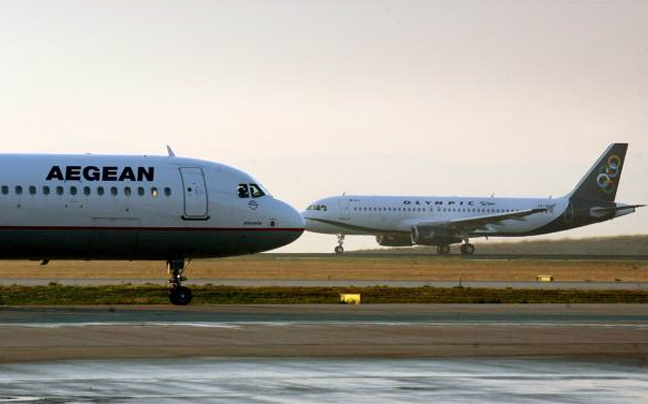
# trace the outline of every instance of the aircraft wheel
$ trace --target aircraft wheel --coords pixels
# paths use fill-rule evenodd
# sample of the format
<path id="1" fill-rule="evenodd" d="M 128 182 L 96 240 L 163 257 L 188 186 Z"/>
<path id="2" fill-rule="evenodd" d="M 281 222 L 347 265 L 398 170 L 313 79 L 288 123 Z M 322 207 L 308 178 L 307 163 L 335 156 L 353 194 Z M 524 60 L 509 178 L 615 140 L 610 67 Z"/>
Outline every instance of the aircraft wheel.
<path id="1" fill-rule="evenodd" d="M 439 245 L 441 246 L 437 246 L 437 253 L 441 255 L 446 255 L 450 253 L 450 246 L 448 245 Z"/>
<path id="2" fill-rule="evenodd" d="M 344 252 L 344 248 L 341 246 L 336 246 L 334 250 L 336 254 L 342 254 Z"/>
<path id="3" fill-rule="evenodd" d="M 170 291 L 169 298 L 171 303 L 175 305 L 188 305 L 192 299 L 192 295 L 191 290 L 187 287 L 179 286 L 174 288 Z"/>
<path id="4" fill-rule="evenodd" d="M 462 245 L 461 246 L 461 251 L 462 255 L 473 255 L 475 250 L 475 249 L 474 245 L 467 243 Z"/>

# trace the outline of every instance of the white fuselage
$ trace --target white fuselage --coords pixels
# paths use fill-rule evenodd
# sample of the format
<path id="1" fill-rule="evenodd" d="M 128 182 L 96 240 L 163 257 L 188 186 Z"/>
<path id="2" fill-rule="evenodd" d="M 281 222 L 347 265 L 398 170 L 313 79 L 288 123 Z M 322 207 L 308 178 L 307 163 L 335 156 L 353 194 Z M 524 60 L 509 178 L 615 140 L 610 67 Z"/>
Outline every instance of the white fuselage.
<path id="1" fill-rule="evenodd" d="M 294 208 L 270 196 L 249 174 L 221 164 L 189 158 L 158 156 L 58 155 L 5 154 L 0 157 L 0 258 L 54 259 L 59 258 L 98 259 L 165 259 L 226 256 L 263 251 L 285 245 L 299 237 L 304 228 L 303 218 Z"/>
<path id="2" fill-rule="evenodd" d="M 562 198 L 516 198 L 421 196 L 368 196 L 346 195 L 324 198 L 313 203 L 305 210 L 306 229 L 310 231 L 338 235 L 338 246 L 335 251 L 340 254 L 343 250 L 342 244 L 345 235 L 375 235 L 378 244 L 385 246 L 437 245 L 439 254 L 448 254 L 450 244 L 462 242 L 461 253 L 471 255 L 475 247 L 468 242 L 470 237 L 504 236 L 509 237 L 545 234 L 598 223 L 631 213 L 643 205 L 630 205 L 614 202 L 619 184 L 628 144 L 624 143 L 611 143 L 572 191 Z"/>
<path id="3" fill-rule="evenodd" d="M 565 214 L 569 201 L 565 198 L 554 199 L 548 198 L 505 198 L 483 197 L 368 196 L 346 195 L 326 198 L 314 202 L 311 206 L 325 206 L 325 209 L 308 209 L 303 212 L 306 222 L 306 229 L 313 232 L 332 234 L 367 235 L 409 233 L 412 226 L 430 222 L 442 223 L 457 219 L 542 208 L 545 212 L 537 213 L 520 220 L 511 219 L 471 232 L 470 236 L 522 235 L 543 227 Z"/>

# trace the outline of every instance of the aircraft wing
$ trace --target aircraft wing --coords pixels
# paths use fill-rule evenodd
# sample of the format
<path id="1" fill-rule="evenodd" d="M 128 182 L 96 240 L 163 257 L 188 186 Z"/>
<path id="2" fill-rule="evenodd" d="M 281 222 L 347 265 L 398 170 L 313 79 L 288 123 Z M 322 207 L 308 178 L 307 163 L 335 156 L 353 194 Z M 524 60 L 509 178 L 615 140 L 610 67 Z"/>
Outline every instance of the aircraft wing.
<path id="1" fill-rule="evenodd" d="M 447 221 L 433 222 L 427 222 L 421 223 L 418 225 L 433 226 L 437 226 L 451 229 L 459 233 L 466 233 L 478 230 L 488 230 L 488 225 L 499 225 L 506 220 L 514 220 L 523 221 L 528 216 L 533 214 L 546 212 L 547 208 L 534 208 L 519 211 L 469 217 L 465 218 L 460 218 Z"/>

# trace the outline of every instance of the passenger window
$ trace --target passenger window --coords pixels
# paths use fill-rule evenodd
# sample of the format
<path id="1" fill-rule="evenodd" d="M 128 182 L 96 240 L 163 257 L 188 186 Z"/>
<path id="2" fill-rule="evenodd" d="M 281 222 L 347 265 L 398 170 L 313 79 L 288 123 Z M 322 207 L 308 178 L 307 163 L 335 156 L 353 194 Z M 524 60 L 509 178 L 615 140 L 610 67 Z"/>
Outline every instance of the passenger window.
<path id="1" fill-rule="evenodd" d="M 50 193 L 50 187 L 48 186 L 43 186 L 42 189 L 43 194 L 45 195 L 49 195 Z"/>
<path id="2" fill-rule="evenodd" d="M 131 188 L 129 187 L 125 187 L 124 190 L 124 195 L 126 196 L 130 196 L 131 194 Z"/>
<path id="3" fill-rule="evenodd" d="M 72 195 L 76 195 L 77 193 L 77 188 L 75 186 L 71 186 L 73 187 L 70 187 L 70 194 Z"/>
<path id="4" fill-rule="evenodd" d="M 237 192 L 239 198 L 249 198 L 249 194 L 248 185 L 246 184 L 240 184 L 239 183 Z"/>
<path id="5" fill-rule="evenodd" d="M 153 198 L 157 198 L 158 194 L 158 189 L 156 187 L 152 187 L 151 190 L 151 195 Z"/>
<path id="6" fill-rule="evenodd" d="M 104 187 L 100 186 L 97 189 L 97 193 L 99 196 L 103 196 L 105 194 L 105 190 Z"/>
<path id="7" fill-rule="evenodd" d="M 144 187 L 138 187 L 138 194 L 139 196 L 143 196 L 145 195 L 145 191 Z"/>
<path id="8" fill-rule="evenodd" d="M 87 186 L 85 186 L 84 189 L 84 195 L 89 196 L 91 193 L 91 188 Z"/>
<path id="9" fill-rule="evenodd" d="M 2 194 L 4 195 L 8 195 L 9 193 L 9 187 L 5 185 L 3 185 L 2 188 Z"/>
<path id="10" fill-rule="evenodd" d="M 15 193 L 18 195 L 22 195 L 23 191 L 23 190 L 22 186 L 16 186 L 15 189 Z"/>
<path id="11" fill-rule="evenodd" d="M 249 184 L 249 189 L 251 194 L 253 198 L 258 198 L 264 196 L 265 194 L 260 187 L 256 184 Z"/>
<path id="12" fill-rule="evenodd" d="M 166 187 L 164 190 L 165 196 L 170 197 L 172 195 L 172 191 L 170 187 Z"/>
<path id="13" fill-rule="evenodd" d="M 118 191 L 117 187 L 111 187 L 111 195 L 116 196 L 118 195 Z"/>
<path id="14" fill-rule="evenodd" d="M 29 188 L 29 192 L 31 195 L 35 195 L 37 191 L 37 188 L 34 186 L 30 186 Z"/>
<path id="15" fill-rule="evenodd" d="M 56 191 L 57 195 L 59 195 L 60 196 L 64 194 L 64 188 L 61 186 L 57 186 Z"/>

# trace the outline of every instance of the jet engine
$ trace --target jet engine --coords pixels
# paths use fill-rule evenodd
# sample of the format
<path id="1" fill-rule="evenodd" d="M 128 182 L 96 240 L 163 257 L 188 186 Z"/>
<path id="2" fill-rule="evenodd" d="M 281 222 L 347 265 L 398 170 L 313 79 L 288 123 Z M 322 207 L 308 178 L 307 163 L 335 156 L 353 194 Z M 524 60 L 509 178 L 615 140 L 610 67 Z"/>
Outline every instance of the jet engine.
<path id="1" fill-rule="evenodd" d="M 434 226 L 424 226 L 413 226 L 411 229 L 411 241 L 413 244 L 424 245 L 449 245 L 455 243 L 459 243 L 463 240 L 456 235 L 453 231 L 442 227 Z"/>
<path id="2" fill-rule="evenodd" d="M 382 246 L 398 247 L 405 246 L 412 246 L 413 244 L 411 238 L 412 237 L 404 236 L 377 235 L 376 238 L 377 243 Z"/>

